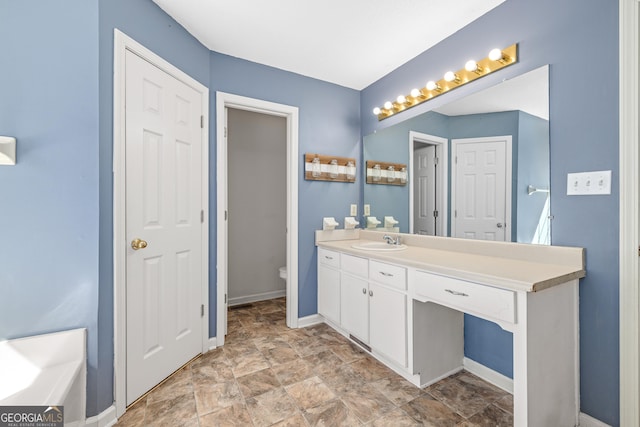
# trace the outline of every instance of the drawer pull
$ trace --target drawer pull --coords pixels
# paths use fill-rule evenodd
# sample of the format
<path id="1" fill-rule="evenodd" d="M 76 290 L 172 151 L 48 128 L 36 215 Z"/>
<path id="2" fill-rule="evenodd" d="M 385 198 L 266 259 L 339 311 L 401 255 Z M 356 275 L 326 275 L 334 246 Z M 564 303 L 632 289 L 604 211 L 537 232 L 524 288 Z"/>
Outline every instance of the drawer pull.
<path id="1" fill-rule="evenodd" d="M 325 258 L 329 260 L 332 260 L 333 258 L 333 257 L 325 255 Z"/>
<path id="2" fill-rule="evenodd" d="M 371 289 L 369 292 L 369 296 L 372 297 L 373 297 L 373 292 Z"/>
<path id="3" fill-rule="evenodd" d="M 363 288 L 362 290 L 364 295 L 365 294 L 367 293 L 366 288 Z"/>
<path id="4" fill-rule="evenodd" d="M 467 294 L 462 292 L 455 291 L 450 289 L 445 289 L 445 292 L 447 292 L 453 295 L 458 296 L 462 296 L 466 297 L 470 295 Z"/>
<path id="5" fill-rule="evenodd" d="M 389 277 L 393 277 L 393 274 L 384 272 L 382 271 L 379 272 L 379 273 L 384 276 Z"/>

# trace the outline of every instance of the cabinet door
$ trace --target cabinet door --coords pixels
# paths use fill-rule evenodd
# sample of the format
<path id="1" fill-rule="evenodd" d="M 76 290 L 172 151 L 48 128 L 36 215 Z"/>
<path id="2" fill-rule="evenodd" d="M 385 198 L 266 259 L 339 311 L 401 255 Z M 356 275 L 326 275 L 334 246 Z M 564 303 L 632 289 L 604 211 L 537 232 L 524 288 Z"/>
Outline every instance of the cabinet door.
<path id="1" fill-rule="evenodd" d="M 337 324 L 340 325 L 340 271 L 322 264 L 318 264 L 318 313 Z"/>
<path id="2" fill-rule="evenodd" d="M 351 334 L 358 338 L 365 343 L 369 343 L 369 309 L 368 284 L 367 280 L 343 273 L 342 272 L 341 279 L 341 326 Z"/>
<path id="3" fill-rule="evenodd" d="M 369 299 L 370 315 L 370 344 L 373 349 L 382 354 L 402 367 L 407 367 L 407 329 L 406 325 L 407 321 L 406 295 L 402 293 L 379 285 L 375 283 L 369 283 L 370 295 Z"/>

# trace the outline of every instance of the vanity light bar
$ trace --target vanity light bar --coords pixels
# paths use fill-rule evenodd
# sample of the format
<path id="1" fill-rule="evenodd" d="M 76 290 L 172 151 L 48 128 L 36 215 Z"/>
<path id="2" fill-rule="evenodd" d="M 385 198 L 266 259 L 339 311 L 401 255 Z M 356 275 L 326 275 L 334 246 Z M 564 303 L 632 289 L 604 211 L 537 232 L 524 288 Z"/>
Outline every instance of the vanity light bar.
<path id="1" fill-rule="evenodd" d="M 423 89 L 413 89 L 409 95 L 399 95 L 394 102 L 388 101 L 381 107 L 374 107 L 373 114 L 377 116 L 379 121 L 405 110 L 441 95 L 451 90 L 513 64 L 517 62 L 517 43 L 503 49 L 492 49 L 487 57 L 479 61 L 469 60 L 465 65 L 465 67 L 456 72 L 448 71 L 440 81 L 428 81 Z"/>

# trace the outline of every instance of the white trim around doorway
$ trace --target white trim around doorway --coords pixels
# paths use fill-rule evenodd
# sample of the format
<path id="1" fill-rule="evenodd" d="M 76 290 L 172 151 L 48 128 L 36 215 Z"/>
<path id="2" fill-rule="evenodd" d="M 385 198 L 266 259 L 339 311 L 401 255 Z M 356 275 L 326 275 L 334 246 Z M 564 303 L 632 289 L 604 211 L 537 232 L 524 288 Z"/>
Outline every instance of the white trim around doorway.
<path id="1" fill-rule="evenodd" d="M 286 265 L 287 269 L 286 292 L 286 323 L 289 328 L 298 328 L 298 213 L 298 130 L 299 112 L 297 107 L 265 101 L 217 91 L 216 98 L 217 208 L 217 291 L 216 345 L 220 346 L 224 344 L 226 317 L 225 303 L 227 288 L 228 271 L 227 244 L 228 239 L 226 215 L 227 211 L 227 139 L 225 133 L 226 119 L 225 108 L 233 108 L 282 117 L 286 118 L 287 136 L 287 236 Z"/>
<path id="2" fill-rule="evenodd" d="M 113 125 L 113 224 L 114 320 L 114 397 L 117 417 L 122 416 L 126 410 L 126 259 L 127 252 L 125 192 L 126 188 L 125 165 L 125 83 L 126 79 L 125 56 L 127 51 L 132 52 L 202 94 L 202 107 L 203 123 L 201 136 L 202 140 L 202 191 L 201 198 L 204 215 L 202 226 L 202 244 L 201 299 L 204 306 L 202 321 L 202 353 L 209 351 L 209 308 L 208 304 L 209 294 L 209 225 L 208 218 L 209 196 L 209 156 L 208 145 L 209 89 L 193 78 L 115 28 L 114 33 Z"/>
<path id="3" fill-rule="evenodd" d="M 619 69 L 620 75 L 619 96 L 620 108 L 619 171 L 620 219 L 619 242 L 619 295 L 620 315 L 619 322 L 620 348 L 620 425 L 638 427 L 640 423 L 640 410 L 638 403 L 640 396 L 640 321 L 639 262 L 640 222 L 639 144 L 639 132 L 638 117 L 640 113 L 639 92 L 640 26 L 640 5 L 638 0 L 619 0 L 619 35 L 620 39 L 619 54 L 620 60 Z"/>

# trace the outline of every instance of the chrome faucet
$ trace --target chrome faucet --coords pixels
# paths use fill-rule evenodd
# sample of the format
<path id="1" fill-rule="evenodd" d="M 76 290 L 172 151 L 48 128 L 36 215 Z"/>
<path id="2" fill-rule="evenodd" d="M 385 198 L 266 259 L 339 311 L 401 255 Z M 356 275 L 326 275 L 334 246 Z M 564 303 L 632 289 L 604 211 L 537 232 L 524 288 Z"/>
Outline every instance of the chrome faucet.
<path id="1" fill-rule="evenodd" d="M 401 239 L 399 235 L 397 235 L 395 239 L 392 236 L 388 235 L 384 235 L 383 238 L 388 244 L 393 245 L 400 245 L 401 243 Z"/>

